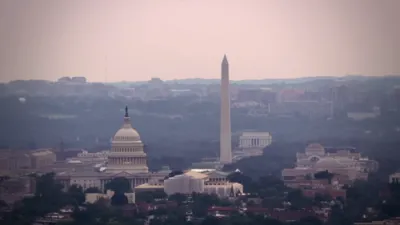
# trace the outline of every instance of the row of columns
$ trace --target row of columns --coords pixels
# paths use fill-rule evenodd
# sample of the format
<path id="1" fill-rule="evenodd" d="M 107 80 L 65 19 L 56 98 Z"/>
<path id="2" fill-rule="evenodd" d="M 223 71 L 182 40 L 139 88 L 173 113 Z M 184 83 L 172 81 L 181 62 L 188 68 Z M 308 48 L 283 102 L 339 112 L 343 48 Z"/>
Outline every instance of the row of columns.
<path id="1" fill-rule="evenodd" d="M 243 147 L 263 147 L 269 145 L 271 141 L 270 140 L 266 138 L 267 139 L 261 138 L 250 138 L 248 139 L 240 139 L 240 146 Z"/>
<path id="2" fill-rule="evenodd" d="M 112 150 L 112 152 L 137 152 L 138 150 L 134 148 L 130 147 L 114 147 Z"/>
<path id="3" fill-rule="evenodd" d="M 108 160 L 108 164 L 118 165 L 127 164 L 145 165 L 147 164 L 147 162 L 146 158 L 142 157 L 109 157 Z"/>

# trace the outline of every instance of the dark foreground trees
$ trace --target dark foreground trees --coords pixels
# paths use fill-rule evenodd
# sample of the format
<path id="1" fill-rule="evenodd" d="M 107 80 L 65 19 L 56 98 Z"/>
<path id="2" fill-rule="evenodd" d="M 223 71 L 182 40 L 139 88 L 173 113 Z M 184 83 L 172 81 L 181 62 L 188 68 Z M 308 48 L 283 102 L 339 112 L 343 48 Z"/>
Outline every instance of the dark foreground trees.
<path id="1" fill-rule="evenodd" d="M 111 190 L 115 193 L 114 194 L 111 199 L 111 204 L 115 206 L 122 206 L 128 204 L 128 200 L 125 194 L 131 192 L 131 188 L 129 180 L 123 177 L 116 177 L 106 184 L 106 190 Z"/>
<path id="2" fill-rule="evenodd" d="M 76 199 L 71 195 L 62 191 L 63 186 L 54 179 L 54 173 L 50 173 L 40 176 L 36 176 L 36 190 L 34 196 L 25 198 L 19 202 L 15 204 L 11 212 L 6 214 L 4 218 L 3 224 L 7 225 L 32 224 L 35 219 L 43 216 L 51 212 L 56 212 L 64 206 L 75 203 Z"/>

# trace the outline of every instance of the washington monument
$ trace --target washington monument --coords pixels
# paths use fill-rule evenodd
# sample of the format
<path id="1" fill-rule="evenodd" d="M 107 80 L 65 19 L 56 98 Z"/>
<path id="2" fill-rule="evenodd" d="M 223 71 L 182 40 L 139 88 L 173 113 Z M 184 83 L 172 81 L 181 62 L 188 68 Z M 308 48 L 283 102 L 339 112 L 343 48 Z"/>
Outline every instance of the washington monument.
<path id="1" fill-rule="evenodd" d="M 220 163 L 225 164 L 231 163 L 232 161 L 231 135 L 231 130 L 230 107 L 230 93 L 229 88 L 230 84 L 229 77 L 229 63 L 225 54 L 221 66 L 221 94 L 220 92 L 221 97 L 220 126 Z"/>

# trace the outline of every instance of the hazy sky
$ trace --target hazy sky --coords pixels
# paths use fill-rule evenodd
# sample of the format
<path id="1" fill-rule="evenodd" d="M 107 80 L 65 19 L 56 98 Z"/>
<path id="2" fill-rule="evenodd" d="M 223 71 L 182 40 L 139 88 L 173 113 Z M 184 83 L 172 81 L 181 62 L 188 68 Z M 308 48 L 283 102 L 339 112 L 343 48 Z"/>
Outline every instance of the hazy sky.
<path id="1" fill-rule="evenodd" d="M 348 74 L 381 75 L 400 74 L 400 0 L 196 0 L 0 0 L 0 76 L 3 81 L 14 79 L 44 79 L 55 80 L 62 76 L 85 76 L 91 81 L 147 80 L 154 76 L 163 79 L 195 78 L 218 78 L 220 74 L 220 63 L 225 52 L 231 65 L 231 80 L 244 79 L 282 78 L 308 76 L 340 76 Z"/>

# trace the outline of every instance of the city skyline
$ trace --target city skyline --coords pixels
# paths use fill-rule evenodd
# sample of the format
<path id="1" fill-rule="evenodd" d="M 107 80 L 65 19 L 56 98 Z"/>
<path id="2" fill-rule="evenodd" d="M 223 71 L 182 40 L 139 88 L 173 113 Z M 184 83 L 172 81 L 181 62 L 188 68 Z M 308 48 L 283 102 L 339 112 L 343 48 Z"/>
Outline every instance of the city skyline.
<path id="1" fill-rule="evenodd" d="M 344 76 L 350 74 L 373 76 L 400 75 L 400 66 L 397 62 L 400 56 L 400 29 L 395 22 L 400 20 L 400 2 L 395 0 L 373 1 L 374 0 L 304 1 L 300 2 L 255 0 L 249 1 L 181 1 L 177 0 L 165 1 L 49 1 L 45 0 L 31 1 L 0 1 L 0 82 L 21 79 L 36 79 L 55 80 L 64 76 L 84 76 L 91 82 L 143 81 L 158 77 L 165 80 L 195 78 L 218 79 L 220 75 L 218 72 L 221 55 L 227 54 L 232 65 L 231 80 L 289 78 L 323 76 Z"/>

